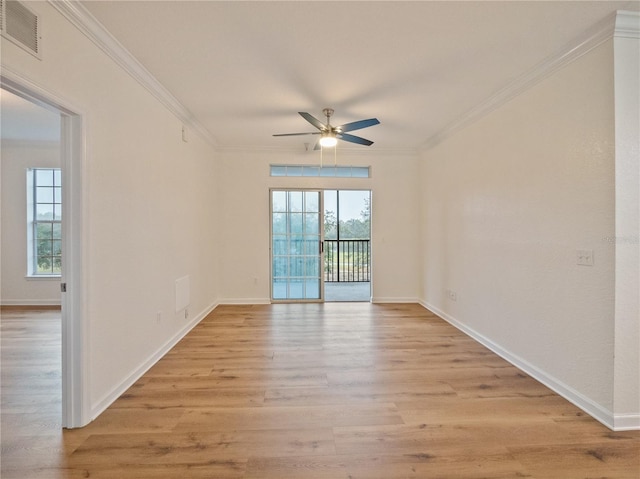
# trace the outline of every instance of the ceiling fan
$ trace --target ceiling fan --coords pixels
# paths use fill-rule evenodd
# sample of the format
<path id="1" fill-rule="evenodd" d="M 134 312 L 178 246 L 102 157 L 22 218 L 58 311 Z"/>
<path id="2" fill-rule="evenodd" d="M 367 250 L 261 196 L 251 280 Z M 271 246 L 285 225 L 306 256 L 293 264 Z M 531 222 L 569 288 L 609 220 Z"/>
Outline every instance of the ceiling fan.
<path id="1" fill-rule="evenodd" d="M 349 142 L 369 146 L 374 142 L 345 132 L 353 131 L 376 125 L 380 123 L 378 119 L 372 118 L 353 122 L 334 127 L 330 123 L 330 118 L 333 114 L 334 110 L 330 108 L 324 108 L 323 111 L 326 117 L 326 125 L 322 122 L 306 112 L 298 112 L 302 117 L 319 130 L 318 132 L 297 133 L 275 134 L 272 136 L 291 136 L 314 135 L 320 135 L 320 139 L 315 145 L 314 150 L 318 150 L 321 146 L 326 147 L 331 147 L 336 145 L 338 139 Z"/>

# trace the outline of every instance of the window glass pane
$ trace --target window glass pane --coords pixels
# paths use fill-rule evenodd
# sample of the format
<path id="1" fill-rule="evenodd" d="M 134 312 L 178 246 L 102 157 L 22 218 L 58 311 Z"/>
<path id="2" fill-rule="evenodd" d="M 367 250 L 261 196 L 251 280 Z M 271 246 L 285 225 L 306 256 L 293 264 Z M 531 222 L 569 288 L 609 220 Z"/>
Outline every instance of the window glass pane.
<path id="1" fill-rule="evenodd" d="M 53 211 L 53 204 L 46 205 L 48 204 L 36 204 L 36 220 L 53 220 L 54 216 Z"/>
<path id="2" fill-rule="evenodd" d="M 336 171 L 335 167 L 327 167 L 323 166 L 320 171 L 320 176 L 327 177 L 335 177 L 336 175 Z"/>
<path id="3" fill-rule="evenodd" d="M 53 189 L 54 193 L 54 202 L 57 203 L 62 203 L 62 190 L 60 187 L 56 187 Z"/>
<path id="4" fill-rule="evenodd" d="M 287 241 L 285 236 L 274 236 L 273 239 L 273 254 L 276 255 L 283 255 L 287 254 Z"/>
<path id="5" fill-rule="evenodd" d="M 293 191 L 289 193 L 289 211 L 294 212 L 302 212 L 303 204 L 303 192 L 299 191 Z"/>
<path id="6" fill-rule="evenodd" d="M 50 256 L 52 253 L 52 245 L 51 240 L 38 240 L 36 244 L 37 250 L 37 255 L 40 256 Z"/>
<path id="7" fill-rule="evenodd" d="M 304 262 L 304 258 L 296 256 L 297 257 L 289 257 L 289 277 L 300 277 L 304 276 L 303 271 Z"/>
<path id="8" fill-rule="evenodd" d="M 37 273 L 51 273 L 52 268 L 53 264 L 52 258 L 49 256 L 38 256 L 37 259 Z"/>
<path id="9" fill-rule="evenodd" d="M 62 273 L 61 272 L 61 259 L 60 257 L 56 257 L 54 258 L 53 259 L 53 263 L 52 272 L 58 274 Z"/>
<path id="10" fill-rule="evenodd" d="M 295 177 L 299 177 L 302 176 L 303 171 L 303 167 L 301 166 L 287 166 L 287 176 Z"/>
<path id="11" fill-rule="evenodd" d="M 304 237 L 300 235 L 291 235 L 289 242 L 289 254 L 296 255 L 303 254 L 304 241 Z"/>
<path id="12" fill-rule="evenodd" d="M 307 278 L 309 279 L 305 279 L 305 299 L 320 299 L 320 283 L 319 279 L 312 278 L 314 279 Z"/>
<path id="13" fill-rule="evenodd" d="M 35 171 L 36 183 L 37 186 L 53 186 L 54 176 L 54 170 L 48 169 L 37 169 L 33 171 Z"/>
<path id="14" fill-rule="evenodd" d="M 287 192 L 283 191 L 272 191 L 272 206 L 274 212 L 286 212 L 286 204 Z"/>
<path id="15" fill-rule="evenodd" d="M 304 233 L 309 234 L 319 234 L 319 215 L 316 213 L 308 213 L 303 216 L 305 216 Z"/>
<path id="16" fill-rule="evenodd" d="M 59 169 L 55 169 L 54 171 L 53 169 L 54 175 L 54 185 L 57 186 L 61 186 L 62 183 L 61 178 L 61 170 Z"/>
<path id="17" fill-rule="evenodd" d="M 52 224 L 52 237 L 55 239 L 61 239 L 62 231 L 62 227 L 61 223 L 56 223 Z"/>
<path id="18" fill-rule="evenodd" d="M 47 187 L 36 187 L 36 203 L 53 203 L 53 188 Z"/>
<path id="19" fill-rule="evenodd" d="M 337 167 L 336 170 L 336 177 L 351 177 L 351 168 L 349 167 Z"/>
<path id="20" fill-rule="evenodd" d="M 271 176 L 278 177 L 282 176 L 286 176 L 286 168 L 287 167 L 283 166 L 272 165 L 271 168 Z"/>
<path id="21" fill-rule="evenodd" d="M 56 221 L 61 221 L 62 219 L 62 206 L 59 204 L 55 204 L 54 207 L 54 215 L 53 219 Z"/>
<path id="22" fill-rule="evenodd" d="M 290 213 L 290 232 L 293 234 L 298 234 L 303 233 L 303 213 Z"/>
<path id="23" fill-rule="evenodd" d="M 305 192 L 305 212 L 319 212 L 319 196 L 318 192 L 313 191 L 311 192 Z"/>
<path id="24" fill-rule="evenodd" d="M 352 177 L 363 178 L 369 178 L 370 176 L 368 167 L 352 167 L 351 174 L 352 172 Z"/>
<path id="25" fill-rule="evenodd" d="M 273 279 L 272 288 L 273 299 L 287 299 L 287 282 L 285 281 Z"/>
<path id="26" fill-rule="evenodd" d="M 52 254 L 56 256 L 60 256 L 61 254 L 61 241 L 59 240 L 53 240 L 52 243 Z"/>
<path id="27" fill-rule="evenodd" d="M 48 240 L 52 238 L 52 231 L 53 227 L 52 223 L 38 223 L 36 229 L 36 239 L 40 240 L 44 239 Z"/>
<path id="28" fill-rule="evenodd" d="M 303 254 L 308 255 L 318 255 L 320 247 L 319 244 L 320 241 L 319 236 L 316 235 L 312 236 L 304 236 L 304 250 Z"/>
<path id="29" fill-rule="evenodd" d="M 273 217 L 272 230 L 273 234 L 287 234 L 287 213 L 273 213 Z"/>
<path id="30" fill-rule="evenodd" d="M 293 298 L 297 299 L 301 298 L 305 298 L 304 293 L 304 284 L 303 280 L 299 279 L 300 280 L 289 280 L 289 287 L 288 298 Z"/>
<path id="31" fill-rule="evenodd" d="M 273 259 L 273 277 L 287 277 L 287 270 L 288 258 L 286 257 L 275 256 Z"/>
<path id="32" fill-rule="evenodd" d="M 317 257 L 308 257 L 305 261 L 305 276 L 310 277 L 320 277 L 319 270 L 319 261 Z"/>
<path id="33" fill-rule="evenodd" d="M 319 176 L 319 167 L 318 167 L 307 166 L 303 167 L 303 176 L 311 177 L 313 176 L 314 177 Z"/>

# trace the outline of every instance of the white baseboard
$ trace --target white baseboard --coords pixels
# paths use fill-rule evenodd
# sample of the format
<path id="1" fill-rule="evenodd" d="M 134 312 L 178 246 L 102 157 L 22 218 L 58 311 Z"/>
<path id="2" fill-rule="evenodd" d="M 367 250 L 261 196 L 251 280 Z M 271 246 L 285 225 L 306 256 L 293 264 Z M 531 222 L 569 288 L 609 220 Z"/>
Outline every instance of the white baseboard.
<path id="1" fill-rule="evenodd" d="M 269 298 L 229 298 L 225 299 L 221 299 L 219 302 L 220 305 L 247 305 L 270 304 L 271 302 Z"/>
<path id="2" fill-rule="evenodd" d="M 374 295 L 371 302 L 374 303 L 381 303 L 379 304 L 386 303 L 421 303 L 416 297 L 411 298 L 407 297 L 375 297 Z"/>
<path id="3" fill-rule="evenodd" d="M 640 430 L 640 413 L 635 413 L 631 414 L 614 414 L 614 430 L 617 431 Z"/>
<path id="4" fill-rule="evenodd" d="M 609 428 L 616 431 L 640 429 L 640 414 L 615 415 L 610 411 L 556 378 L 515 354 L 505 349 L 488 338 L 474 330 L 438 308 L 424 301 L 419 301 L 420 304 L 475 340 L 546 386 Z"/>
<path id="5" fill-rule="evenodd" d="M 91 422 L 103 412 L 130 387 L 177 344 L 183 338 L 204 318 L 220 304 L 216 301 L 192 319 L 171 338 L 153 354 L 150 356 L 126 378 L 99 401 L 91 407 Z"/>
<path id="6" fill-rule="evenodd" d="M 55 299 L 27 299 L 19 300 L 3 299 L 0 303 L 1 306 L 61 306 L 61 301 L 60 297 Z"/>

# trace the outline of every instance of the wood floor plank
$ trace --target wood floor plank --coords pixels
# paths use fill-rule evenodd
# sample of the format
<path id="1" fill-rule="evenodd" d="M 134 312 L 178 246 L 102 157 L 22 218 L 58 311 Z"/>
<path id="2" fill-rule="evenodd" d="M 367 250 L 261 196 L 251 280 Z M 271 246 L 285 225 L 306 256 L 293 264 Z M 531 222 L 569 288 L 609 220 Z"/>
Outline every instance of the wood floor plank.
<path id="1" fill-rule="evenodd" d="M 394 404 L 372 404 L 361 405 L 357 408 L 346 408 L 342 405 L 319 406 L 244 408 L 200 408 L 188 411 L 179 421 L 174 430 L 178 431 L 214 431 L 259 430 L 314 429 L 326 427 L 402 424 L 403 420 Z"/>
<path id="2" fill-rule="evenodd" d="M 1 309 L 1 479 L 179 479 L 358 479 L 443 478 L 447 479 L 514 478 L 640 478 L 640 432 L 613 432 L 418 304 L 335 303 L 219 306 L 91 424 L 81 429 L 61 431 L 60 311 Z"/>

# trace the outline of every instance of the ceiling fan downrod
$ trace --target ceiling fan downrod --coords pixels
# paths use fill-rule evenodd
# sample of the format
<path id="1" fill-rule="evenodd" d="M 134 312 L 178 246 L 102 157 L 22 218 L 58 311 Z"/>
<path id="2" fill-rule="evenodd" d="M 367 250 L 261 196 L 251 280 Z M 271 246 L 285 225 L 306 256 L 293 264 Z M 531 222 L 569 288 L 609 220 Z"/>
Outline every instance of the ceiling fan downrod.
<path id="1" fill-rule="evenodd" d="M 330 118 L 333 114 L 334 113 L 334 109 L 330 108 L 324 108 L 323 111 L 327 119 L 327 123 L 326 125 L 329 130 L 330 128 Z"/>

